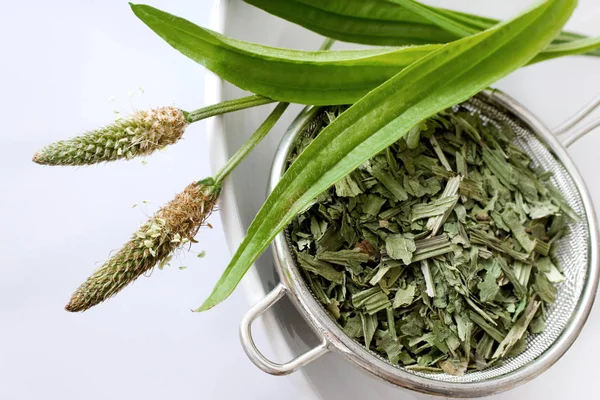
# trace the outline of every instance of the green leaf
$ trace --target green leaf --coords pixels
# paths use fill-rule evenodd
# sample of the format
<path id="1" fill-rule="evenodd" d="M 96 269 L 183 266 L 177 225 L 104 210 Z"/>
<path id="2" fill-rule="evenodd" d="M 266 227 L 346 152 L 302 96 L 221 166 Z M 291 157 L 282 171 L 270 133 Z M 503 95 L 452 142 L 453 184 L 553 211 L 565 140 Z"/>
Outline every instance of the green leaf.
<path id="1" fill-rule="evenodd" d="M 132 10 L 145 24 L 172 46 L 186 56 L 204 66 L 224 79 L 241 88 L 271 99 L 286 102 L 317 105 L 352 104 L 409 65 L 423 57 L 442 48 L 440 44 L 394 48 L 342 51 L 301 51 L 275 48 L 236 40 L 198 26 L 182 18 L 177 17 L 149 6 L 131 4 Z M 585 42 L 581 48 L 577 46 L 552 52 L 542 58 L 546 60 L 567 54 L 577 54 L 582 51 L 600 47 L 600 42 Z"/>
<path id="2" fill-rule="evenodd" d="M 459 197 L 457 194 L 453 196 L 441 197 L 429 203 L 416 204 L 412 209 L 411 214 L 411 221 L 413 222 L 417 220 L 441 215 L 452 209 L 456 203 Z"/>
<path id="3" fill-rule="evenodd" d="M 296 254 L 298 262 L 302 268 L 306 270 L 314 273 L 321 276 L 331 282 L 339 284 L 343 284 L 343 273 L 337 270 L 330 264 L 324 261 L 316 259 L 313 257 L 303 252 L 300 252 Z"/>
<path id="4" fill-rule="evenodd" d="M 502 219 L 512 232 L 514 236 L 519 243 L 527 253 L 531 253 L 535 247 L 535 241 L 526 233 L 525 228 L 519 219 L 517 214 L 512 210 L 507 209 L 502 215 Z"/>
<path id="5" fill-rule="evenodd" d="M 376 315 L 370 314 L 365 314 L 361 313 L 360 315 L 362 323 L 363 333 L 365 340 L 365 347 L 369 348 L 376 329 L 378 325 L 378 320 Z"/>
<path id="6" fill-rule="evenodd" d="M 348 175 L 343 178 L 335 183 L 336 194 L 341 197 L 355 197 L 363 193 L 363 190 L 359 186 L 357 182 L 353 179 L 351 175 Z"/>
<path id="7" fill-rule="evenodd" d="M 540 305 L 540 302 L 534 301 L 530 301 L 525 312 L 511 329 L 506 336 L 501 342 L 495 352 L 492 358 L 503 358 L 522 337 L 537 311 Z"/>
<path id="8" fill-rule="evenodd" d="M 395 295 L 392 308 L 398 308 L 402 306 L 406 306 L 410 305 L 413 301 L 415 294 L 416 289 L 416 285 L 412 284 L 403 289 L 398 289 Z"/>
<path id="9" fill-rule="evenodd" d="M 324 36 L 348 42 L 376 45 L 393 46 L 433 43 L 443 43 L 455 40 L 459 37 L 436 26 L 426 19 L 406 9 L 386 1 L 362 0 L 329 1 L 317 0 L 245 0 L 245 1 L 270 13 L 302 26 Z"/>
<path id="10" fill-rule="evenodd" d="M 220 170 L 215 177 L 215 182 L 220 183 L 228 176 L 230 172 L 238 166 L 243 160 L 262 140 L 270 131 L 277 122 L 288 107 L 289 103 L 279 103 L 265 120 L 249 139 L 244 142 L 244 143 Z"/>
<path id="11" fill-rule="evenodd" d="M 479 295 L 481 302 L 493 302 L 500 289 L 498 285 L 497 280 L 502 270 L 499 263 L 495 262 L 488 266 L 485 276 L 485 279 L 477 285 L 477 286 L 480 291 Z"/>
<path id="12" fill-rule="evenodd" d="M 316 105 L 349 104 L 355 102 L 372 89 L 384 82 L 405 67 L 439 47 L 435 45 L 412 47 L 397 49 L 378 49 L 343 51 L 300 51 L 274 48 L 236 40 L 196 25 L 182 18 L 177 17 L 149 6 L 132 4 L 131 8 L 137 17 L 172 46 L 186 56 L 199 63 L 226 80 L 241 88 L 257 94 L 281 101 Z"/>
<path id="13" fill-rule="evenodd" d="M 460 38 L 479 32 L 480 30 L 468 26 L 459 21 L 455 20 L 447 14 L 438 12 L 432 7 L 421 4 L 412 0 L 388 0 L 389 2 L 394 3 L 430 21 L 432 24 L 441 28 L 445 31 L 449 32 Z"/>
<path id="14" fill-rule="evenodd" d="M 415 241 L 412 237 L 408 237 L 402 234 L 395 234 L 387 237 L 386 242 L 386 250 L 388 254 L 392 259 L 397 260 L 401 260 L 407 265 L 411 263 L 413 254 L 416 249 Z"/>
<path id="15" fill-rule="evenodd" d="M 529 61 L 557 35 L 576 5 L 576 0 L 555 0 L 544 2 L 507 23 L 447 45 L 416 62 L 371 92 L 343 113 L 320 133 L 289 168 L 268 198 L 250 226 L 246 236 L 210 296 L 198 310 L 208 310 L 229 296 L 252 264 L 281 230 L 308 204 L 322 192 L 370 158 L 401 138 L 406 132 L 422 120 L 455 104 L 462 102 Z"/>
<path id="16" fill-rule="evenodd" d="M 600 56 L 600 52 L 598 50 L 600 47 L 600 37 L 591 37 L 587 38 L 583 38 L 563 43 L 553 44 L 549 46 L 542 52 L 533 59 L 531 63 L 535 63 L 555 58 L 573 55 L 579 55 L 579 54 Z"/>
<path id="17" fill-rule="evenodd" d="M 499 20 L 418 4 L 413 1 L 399 0 L 346 0 L 342 1 L 304 0 L 243 0 L 265 11 L 311 30 L 324 36 L 348 42 L 385 46 L 418 45 L 432 43 L 447 43 L 470 34 L 487 29 L 497 24 Z M 535 60 L 540 61 L 567 55 L 582 54 L 600 56 L 597 38 L 590 38 L 570 32 L 561 32 L 550 47 Z M 551 48 L 555 45 L 565 44 L 565 48 Z"/>

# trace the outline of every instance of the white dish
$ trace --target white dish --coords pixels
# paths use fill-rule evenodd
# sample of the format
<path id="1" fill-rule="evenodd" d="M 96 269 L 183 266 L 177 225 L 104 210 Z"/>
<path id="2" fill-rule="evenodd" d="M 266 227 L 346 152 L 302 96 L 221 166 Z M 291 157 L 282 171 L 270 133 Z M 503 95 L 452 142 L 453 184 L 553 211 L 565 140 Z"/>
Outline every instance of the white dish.
<path id="1" fill-rule="evenodd" d="M 556 60 L 520 70 L 495 85 L 520 101 L 550 126 L 555 126 L 600 92 L 599 58 L 572 57 L 567 59 Z M 233 252 L 244 237 L 246 230 L 265 198 L 272 159 L 281 137 L 302 106 L 291 107 L 269 135 L 232 175 L 224 187 L 220 211 L 229 247 Z M 578 395 L 585 398 L 595 391 L 595 380 L 600 369 L 597 365 L 600 349 L 596 339 L 600 333 L 600 311 L 595 307 L 583 332 L 571 350 L 550 370 L 530 383 L 498 396 L 493 399 L 520 399 L 531 398 L 560 399 Z M 342 399 L 369 398 L 422 398 L 429 397 L 393 387 L 377 380 L 355 367 L 338 355 L 328 354 L 289 377 L 291 384 L 307 398 Z M 322 40 L 320 36 L 258 10 L 242 2 L 222 0 L 215 5 L 212 29 L 240 39 L 278 47 L 285 47 L 309 50 L 318 48 Z M 262 319 L 277 359 L 285 361 L 315 345 L 318 340 L 289 301 L 281 301 Z M 211 137 L 211 164 L 215 172 L 262 122 L 272 107 L 266 106 L 214 118 L 208 121 L 208 131 Z M 273 288 L 279 280 L 273 266 L 271 252 L 267 251 L 247 274 L 242 285 L 250 303 L 254 304 Z M 600 161 L 593 150 L 600 141 L 596 132 L 575 145 L 571 153 L 587 182 L 591 194 L 597 205 L 600 198 L 600 187 L 592 182 Z M 499 17 L 507 16 L 523 7 L 523 0 L 514 0 L 474 5 L 467 0 L 438 2 L 444 6 Z M 600 20 L 600 4 L 592 5 L 592 1 L 582 1 L 568 27 L 589 34 L 600 34 L 599 26 L 593 22 Z M 206 105 L 242 96 L 244 92 L 210 74 L 207 79 Z M 335 48 L 349 48 L 347 44 L 337 44 Z"/>

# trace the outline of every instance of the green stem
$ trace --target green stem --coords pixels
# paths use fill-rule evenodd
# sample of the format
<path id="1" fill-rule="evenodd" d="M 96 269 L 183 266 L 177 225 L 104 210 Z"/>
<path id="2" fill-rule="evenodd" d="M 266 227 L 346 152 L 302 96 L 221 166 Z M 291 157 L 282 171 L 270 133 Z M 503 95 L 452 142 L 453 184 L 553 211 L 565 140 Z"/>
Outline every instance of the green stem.
<path id="1" fill-rule="evenodd" d="M 193 123 L 203 119 L 222 114 L 271 103 L 275 101 L 266 97 L 257 95 L 253 95 L 232 100 L 225 101 L 205 107 L 186 113 L 186 117 L 189 123 Z"/>
<path id="2" fill-rule="evenodd" d="M 228 161 L 226 165 L 215 175 L 215 184 L 220 184 L 229 174 L 256 146 L 269 132 L 290 104 L 281 102 L 275 108 L 262 124 L 232 157 Z"/>
<path id="3" fill-rule="evenodd" d="M 332 47 L 336 40 L 335 39 L 327 38 L 326 39 L 322 44 L 319 49 L 319 50 L 324 51 L 328 50 Z"/>
<path id="4" fill-rule="evenodd" d="M 227 177 L 232 170 L 236 168 L 239 164 L 258 144 L 270 131 L 290 104 L 281 101 L 256 131 L 228 161 L 226 165 L 217 173 L 214 179 L 214 183 L 218 185 Z M 326 51 L 330 49 L 335 42 L 335 40 L 327 37 L 318 50 Z M 263 97 L 262 99 L 271 100 Z M 261 97 L 259 96 L 250 96 L 253 97 Z M 221 105 L 228 102 L 220 103 Z"/>

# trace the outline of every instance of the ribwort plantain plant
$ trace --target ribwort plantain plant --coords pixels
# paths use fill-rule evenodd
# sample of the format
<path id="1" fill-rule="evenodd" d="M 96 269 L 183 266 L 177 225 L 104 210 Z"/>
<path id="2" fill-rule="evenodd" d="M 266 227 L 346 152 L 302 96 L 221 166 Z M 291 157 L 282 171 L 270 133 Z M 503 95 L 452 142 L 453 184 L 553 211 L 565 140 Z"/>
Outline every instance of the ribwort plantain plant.
<path id="1" fill-rule="evenodd" d="M 208 310 L 228 297 L 251 265 L 277 234 L 316 197 L 367 160 L 404 136 L 421 121 L 472 96 L 518 68 L 537 62 L 568 55 L 583 54 L 599 57 L 600 39 L 560 31 L 576 6 L 576 0 L 547 0 L 506 22 L 425 6 L 412 0 L 349 2 L 345 16 L 335 16 L 324 1 L 309 11 L 312 0 L 306 2 L 247 0 L 269 12 L 336 39 L 387 46 L 410 44 L 415 46 L 345 51 L 330 51 L 331 39 L 318 51 L 279 49 L 232 39 L 146 5 L 130 5 L 136 16 L 175 49 L 252 95 L 188 112 L 172 107 L 136 112 L 130 117 L 78 137 L 50 144 L 34 155 L 33 162 L 49 165 L 88 165 L 146 155 L 179 141 L 188 125 L 212 116 L 275 102 L 280 102 L 261 126 L 214 178 L 190 185 L 146 223 L 124 246 L 77 290 L 66 308 L 70 311 L 82 311 L 110 297 L 165 259 L 185 241 L 192 241 L 199 228 L 215 208 L 222 182 L 271 129 L 290 103 L 314 105 L 351 105 L 337 119 L 327 126 L 295 161 L 258 213 L 245 238 L 210 296 L 198 310 Z M 389 33 L 378 38 L 375 30 L 379 25 Z M 378 20 L 382 9 L 389 18 L 387 22 Z"/>

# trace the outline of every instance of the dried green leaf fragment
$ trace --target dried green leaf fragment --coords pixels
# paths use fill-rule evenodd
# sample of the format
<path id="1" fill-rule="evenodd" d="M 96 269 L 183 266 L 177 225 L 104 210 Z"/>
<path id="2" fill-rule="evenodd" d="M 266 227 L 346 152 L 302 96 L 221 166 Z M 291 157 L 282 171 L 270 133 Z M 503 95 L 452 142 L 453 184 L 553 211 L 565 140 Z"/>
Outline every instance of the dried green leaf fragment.
<path id="1" fill-rule="evenodd" d="M 441 113 L 418 125 L 418 135 L 395 143 L 366 162 L 317 198 L 288 228 L 295 245 L 317 260 L 328 263 L 343 276 L 342 283 L 337 283 L 305 268 L 308 283 L 314 295 L 350 335 L 392 362 L 418 370 L 444 372 L 459 375 L 500 362 L 494 355 L 513 356 L 527 348 L 526 335 L 543 331 L 546 317 L 539 310 L 521 335 L 522 322 L 533 294 L 542 302 L 553 301 L 555 285 L 565 278 L 552 261 L 551 250 L 553 243 L 565 234 L 569 221 L 547 186 L 549 174 L 531 167 L 530 157 L 512 144 L 514 136 L 492 124 L 483 124 L 478 115 L 458 109 Z M 306 135 L 302 137 L 292 154 L 299 154 L 311 143 Z M 332 108 L 321 128 L 334 121 L 340 108 Z M 506 179 L 519 178 L 508 186 L 498 175 Z"/>
<path id="2" fill-rule="evenodd" d="M 392 307 L 397 308 L 410 305 L 413 301 L 415 296 L 416 288 L 416 284 L 409 284 L 406 288 L 402 289 L 398 289 L 395 295 Z"/>
<path id="3" fill-rule="evenodd" d="M 337 270 L 329 263 L 315 258 L 304 252 L 299 252 L 295 255 L 301 267 L 306 270 L 314 273 L 322 277 L 331 282 L 341 284 L 343 281 L 343 273 Z"/>
<path id="4" fill-rule="evenodd" d="M 513 326 L 499 345 L 492 357 L 495 358 L 499 358 L 504 357 L 524 334 L 536 313 L 541 303 L 537 301 L 530 301 L 524 313 Z"/>
<path id="5" fill-rule="evenodd" d="M 406 264 L 410 264 L 412 261 L 412 256 L 416 249 L 415 241 L 410 235 L 397 234 L 391 235 L 386 239 L 386 243 L 385 248 L 389 256 L 393 259 L 398 260 L 402 260 Z"/>
<path id="6" fill-rule="evenodd" d="M 453 195 L 455 196 L 441 197 L 427 204 L 418 204 L 413 206 L 411 216 L 411 221 L 415 221 L 426 218 L 433 217 L 445 214 L 447 211 L 451 210 L 456 203 L 459 197 L 458 195 Z"/>

